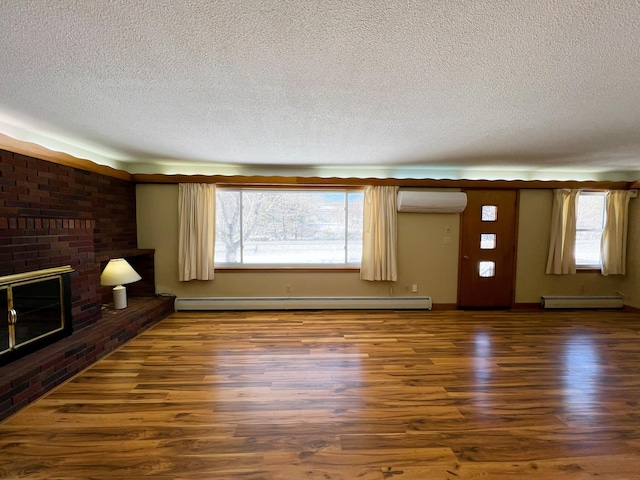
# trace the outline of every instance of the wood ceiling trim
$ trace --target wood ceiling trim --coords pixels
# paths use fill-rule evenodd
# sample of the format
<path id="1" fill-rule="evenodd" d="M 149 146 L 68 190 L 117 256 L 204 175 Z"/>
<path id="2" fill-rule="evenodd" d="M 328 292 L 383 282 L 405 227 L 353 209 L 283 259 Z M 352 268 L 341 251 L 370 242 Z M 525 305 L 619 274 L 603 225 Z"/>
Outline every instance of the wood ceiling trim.
<path id="1" fill-rule="evenodd" d="M 567 188 L 612 189 L 619 189 L 623 190 L 631 188 L 631 182 L 621 181 L 545 181 L 511 180 L 430 179 L 358 178 L 295 177 L 275 176 L 234 176 L 212 175 L 174 175 L 152 174 L 132 174 L 133 181 L 137 183 L 158 183 L 162 184 L 183 183 L 211 183 L 242 186 L 247 185 L 258 185 L 319 186 L 324 185 L 347 186 L 382 185 L 393 185 L 403 187 L 440 188 L 489 189 L 544 189 Z"/>
<path id="2" fill-rule="evenodd" d="M 396 185 L 402 187 L 479 189 L 544 189 L 567 188 L 612 189 L 640 189 L 640 179 L 632 182 L 622 181 L 578 181 L 504 180 L 437 179 L 356 178 L 279 176 L 260 176 L 192 175 L 140 174 L 133 174 L 61 152 L 57 152 L 33 143 L 22 141 L 0 133 L 0 149 L 107 176 L 137 183 L 175 184 L 180 183 L 212 183 L 241 186 L 245 185 L 256 186 L 353 186 L 376 185 Z"/>
<path id="3" fill-rule="evenodd" d="M 66 153 L 54 151 L 36 144 L 15 139 L 9 136 L 0 133 L 0 148 L 12 152 L 66 166 L 104 175 L 109 177 L 116 178 L 123 180 L 132 181 L 131 174 L 123 170 L 116 169 L 108 166 L 98 164 L 92 161 L 75 157 Z"/>

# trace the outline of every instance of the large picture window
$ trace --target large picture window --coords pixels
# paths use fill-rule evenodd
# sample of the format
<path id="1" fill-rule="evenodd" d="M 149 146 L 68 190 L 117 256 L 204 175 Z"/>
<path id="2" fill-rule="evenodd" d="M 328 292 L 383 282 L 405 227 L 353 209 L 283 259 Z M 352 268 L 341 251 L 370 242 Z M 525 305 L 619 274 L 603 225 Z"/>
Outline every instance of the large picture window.
<path id="1" fill-rule="evenodd" d="M 600 248 L 605 219 L 605 192 L 587 192 L 579 193 L 576 215 L 576 234 L 575 257 L 577 268 L 601 268 L 601 248 Z"/>
<path id="2" fill-rule="evenodd" d="M 362 251 L 363 191 L 340 189 L 267 189 L 245 188 L 218 188 L 216 195 L 216 230 L 215 267 L 313 267 L 360 266 Z"/>

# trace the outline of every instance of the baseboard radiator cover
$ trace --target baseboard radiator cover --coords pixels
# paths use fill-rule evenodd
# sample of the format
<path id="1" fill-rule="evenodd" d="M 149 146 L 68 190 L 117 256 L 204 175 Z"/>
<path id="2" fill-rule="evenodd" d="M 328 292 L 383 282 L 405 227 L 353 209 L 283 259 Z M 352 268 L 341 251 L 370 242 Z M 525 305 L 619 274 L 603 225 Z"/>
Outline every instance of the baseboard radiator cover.
<path id="1" fill-rule="evenodd" d="M 403 309 L 420 310 L 432 310 L 432 304 L 431 297 L 357 297 L 209 297 L 187 298 L 175 298 L 175 311 L 181 311 L 198 310 L 202 311 L 211 310 L 315 310 L 386 309 L 399 310 Z"/>
<path id="2" fill-rule="evenodd" d="M 546 309 L 559 308 L 581 308 L 590 309 L 605 308 L 609 309 L 614 308 L 624 308 L 623 296 L 541 296 L 541 306 Z"/>

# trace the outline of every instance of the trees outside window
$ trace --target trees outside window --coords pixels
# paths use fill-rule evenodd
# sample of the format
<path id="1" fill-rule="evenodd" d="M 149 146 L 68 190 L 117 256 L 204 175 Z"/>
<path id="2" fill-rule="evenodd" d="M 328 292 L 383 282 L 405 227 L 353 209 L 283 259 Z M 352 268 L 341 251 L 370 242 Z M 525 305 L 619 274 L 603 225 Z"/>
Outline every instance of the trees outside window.
<path id="1" fill-rule="evenodd" d="M 363 190 L 307 189 L 282 189 L 218 188 L 216 196 L 216 234 L 215 263 L 217 267 L 232 266 L 359 266 L 361 255 Z"/>

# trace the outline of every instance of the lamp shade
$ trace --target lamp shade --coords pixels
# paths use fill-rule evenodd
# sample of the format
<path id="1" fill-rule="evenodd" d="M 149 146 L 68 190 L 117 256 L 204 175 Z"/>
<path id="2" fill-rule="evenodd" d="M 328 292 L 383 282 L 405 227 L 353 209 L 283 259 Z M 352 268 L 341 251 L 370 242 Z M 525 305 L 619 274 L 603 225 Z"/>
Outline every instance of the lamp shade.
<path id="1" fill-rule="evenodd" d="M 137 273 L 125 259 L 121 258 L 111 259 L 101 274 L 100 281 L 101 285 L 106 286 L 117 286 L 132 283 L 141 280 L 141 276 Z"/>

